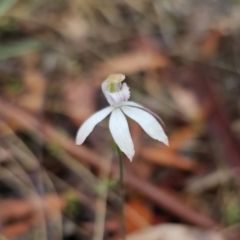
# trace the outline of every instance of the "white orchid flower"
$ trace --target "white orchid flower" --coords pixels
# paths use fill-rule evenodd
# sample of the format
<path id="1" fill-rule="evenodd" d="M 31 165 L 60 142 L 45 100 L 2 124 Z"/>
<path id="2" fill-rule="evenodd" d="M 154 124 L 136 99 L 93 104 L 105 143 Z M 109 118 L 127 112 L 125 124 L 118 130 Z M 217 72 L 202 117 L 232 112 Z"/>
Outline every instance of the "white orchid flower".
<path id="1" fill-rule="evenodd" d="M 121 84 L 125 77 L 125 76 L 121 74 L 113 74 L 108 77 L 102 84 L 102 90 L 110 106 L 107 107 L 97 112 L 87 119 L 82 125 L 79 129 L 77 134 L 76 141 L 76 145 L 81 145 L 92 131 L 94 127 L 111 113 L 109 124 L 110 131 L 116 144 L 117 144 L 121 151 L 124 152 L 131 161 L 135 152 L 133 142 L 129 130 L 128 124 L 125 115 L 134 120 L 138 123 L 149 136 L 164 143 L 164 144 L 168 145 L 168 139 L 159 123 L 153 116 L 157 116 L 149 110 L 138 104 L 127 100 L 130 98 L 130 93 L 129 88 L 126 83 Z"/>

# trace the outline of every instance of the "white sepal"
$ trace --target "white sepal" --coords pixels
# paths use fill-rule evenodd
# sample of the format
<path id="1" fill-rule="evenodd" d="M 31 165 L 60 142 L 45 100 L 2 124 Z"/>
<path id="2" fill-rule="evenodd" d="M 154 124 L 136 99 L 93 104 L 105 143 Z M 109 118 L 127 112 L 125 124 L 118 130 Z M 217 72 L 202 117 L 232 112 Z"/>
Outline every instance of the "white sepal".
<path id="1" fill-rule="evenodd" d="M 166 144 L 167 146 L 168 144 L 168 139 L 161 126 L 157 120 L 149 113 L 139 108 L 127 106 L 122 106 L 121 108 L 124 113 L 129 117 L 137 122 L 149 136 Z"/>
<path id="2" fill-rule="evenodd" d="M 120 108 L 115 108 L 117 109 L 114 109 L 110 117 L 109 126 L 110 130 L 114 140 L 122 152 L 124 152 L 131 161 L 133 157 L 135 152 L 133 143 L 129 130 L 128 124 L 126 119 Z"/>
<path id="3" fill-rule="evenodd" d="M 76 142 L 77 145 L 81 145 L 85 140 L 87 137 L 92 131 L 95 126 L 112 112 L 114 108 L 111 106 L 108 107 L 103 109 L 99 111 L 94 114 L 89 118 L 85 121 L 79 129 L 77 133 Z"/>
<path id="4" fill-rule="evenodd" d="M 130 106 L 139 108 L 146 111 L 152 115 L 160 122 L 162 126 L 166 126 L 165 125 L 162 119 L 156 114 L 149 109 L 144 107 L 144 106 L 141 105 L 135 102 L 129 101 L 127 101 L 122 104 L 125 106 Z"/>

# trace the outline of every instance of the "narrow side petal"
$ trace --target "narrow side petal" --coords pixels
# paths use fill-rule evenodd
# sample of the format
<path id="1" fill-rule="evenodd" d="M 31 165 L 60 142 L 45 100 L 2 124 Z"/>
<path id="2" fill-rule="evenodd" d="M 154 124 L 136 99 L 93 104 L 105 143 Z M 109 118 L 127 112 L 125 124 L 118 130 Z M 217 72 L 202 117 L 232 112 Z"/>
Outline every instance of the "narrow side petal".
<path id="1" fill-rule="evenodd" d="M 146 108 L 143 106 L 137 103 L 131 101 L 127 101 L 122 104 L 125 106 L 129 106 L 136 107 L 142 109 L 146 111 L 155 117 L 161 124 L 161 125 L 165 127 L 165 125 L 162 119 L 156 114 L 147 108 Z"/>
<path id="2" fill-rule="evenodd" d="M 94 127 L 108 115 L 112 112 L 114 108 L 110 106 L 97 112 L 87 119 L 82 125 L 79 129 L 77 133 L 76 142 L 77 145 L 81 145 L 85 140 L 87 137 L 92 131 Z"/>
<path id="3" fill-rule="evenodd" d="M 123 153 L 124 152 L 131 161 L 133 157 L 135 152 L 133 143 L 129 130 L 128 124 L 126 119 L 120 108 L 116 108 L 112 113 L 110 118 L 109 127 L 114 140 Z"/>
<path id="4" fill-rule="evenodd" d="M 155 118 L 149 113 L 139 108 L 127 106 L 122 106 L 121 108 L 124 113 L 129 117 L 137 122 L 149 136 L 164 143 L 164 144 L 168 145 L 168 139 L 161 126 Z"/>

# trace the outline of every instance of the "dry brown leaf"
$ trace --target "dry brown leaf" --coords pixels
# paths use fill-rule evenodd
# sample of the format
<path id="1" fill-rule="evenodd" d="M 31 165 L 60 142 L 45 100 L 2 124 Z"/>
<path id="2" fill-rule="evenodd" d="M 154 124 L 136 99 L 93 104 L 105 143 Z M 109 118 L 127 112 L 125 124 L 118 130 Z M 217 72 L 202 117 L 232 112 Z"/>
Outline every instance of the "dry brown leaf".
<path id="1" fill-rule="evenodd" d="M 190 141 L 195 137 L 196 133 L 191 125 L 189 125 L 189 126 L 178 129 L 173 132 L 169 138 L 169 147 L 174 150 L 178 150 L 177 151 L 181 150 L 184 145 L 188 142 Z"/>
<path id="2" fill-rule="evenodd" d="M 189 158 L 182 156 L 178 155 L 177 153 L 166 147 L 161 148 L 151 147 L 143 147 L 140 152 L 141 156 L 157 164 L 159 164 L 171 167 L 176 167 L 181 169 L 195 171 L 197 168 L 198 164 L 193 160 Z"/>
<path id="3" fill-rule="evenodd" d="M 148 207 L 144 201 L 136 198 L 135 198 L 128 201 L 127 207 L 125 207 L 126 227 L 126 229 L 128 233 L 144 228 L 152 223 L 154 218 L 152 210 Z M 135 214 L 132 214 L 132 210 L 131 212 L 130 209 L 135 211 Z M 140 220 L 136 213 L 140 216 L 141 216 L 141 222 Z"/>
<path id="4" fill-rule="evenodd" d="M 57 24 L 56 29 L 64 36 L 68 39 L 74 40 L 76 44 L 78 41 L 78 43 L 88 35 L 90 30 L 90 27 L 88 22 L 78 14 L 68 13 L 70 14 L 66 14 L 66 16 L 62 18 L 57 17 L 58 20 L 54 22 L 58 23 Z"/>
<path id="5" fill-rule="evenodd" d="M 8 226 L 2 229 L 1 230 L 1 235 L 4 235 L 6 237 L 12 237 L 20 235 L 28 231 L 29 229 L 33 224 L 31 220 L 30 221 L 30 217 L 28 221 L 26 221 L 22 222 Z"/>
<path id="6" fill-rule="evenodd" d="M 96 70 L 97 73 L 101 73 L 101 76 L 108 76 L 109 74 L 116 73 L 132 74 L 133 73 L 145 70 L 150 70 L 160 68 L 164 68 L 168 66 L 169 65 L 169 61 L 164 55 L 159 52 L 157 52 L 152 49 L 144 49 L 144 51 L 142 51 L 138 50 L 127 53 L 111 59 L 109 59 L 104 63 L 99 65 Z"/>
<path id="7" fill-rule="evenodd" d="M 181 240 L 224 240 L 223 236 L 221 236 L 218 232 L 211 230 L 206 230 L 198 228 L 190 227 L 184 225 L 176 224 L 162 224 L 157 226 L 151 227 L 148 228 L 132 234 L 127 237 L 127 240 Z"/>
<path id="8" fill-rule="evenodd" d="M 171 84 L 168 89 L 169 89 L 170 92 L 172 97 L 175 101 L 176 104 L 183 115 L 189 120 L 195 120 L 199 115 L 201 111 L 197 98 L 193 92 L 176 84 Z"/>
<path id="9" fill-rule="evenodd" d="M 1 231 L 6 237 L 15 236 L 21 234 L 25 232 L 32 226 L 38 224 L 41 219 L 40 213 L 43 209 L 48 218 L 54 218 L 58 212 L 65 207 L 66 201 L 65 199 L 55 195 L 46 195 L 43 199 L 34 197 L 34 198 L 23 200 L 14 200 L 16 199 L 2 201 L 0 205 L 0 212 L 1 220 L 6 222 L 10 219 L 22 219 L 22 221 L 18 221 L 15 223 L 5 226 Z"/>
<path id="10" fill-rule="evenodd" d="M 66 113 L 72 118 L 72 120 L 76 122 L 76 124 L 79 124 L 85 120 L 94 112 L 95 108 L 95 103 L 96 99 L 94 98 L 94 94 L 96 90 L 97 89 L 88 82 L 79 82 L 74 81 L 76 82 L 69 82 L 66 86 L 64 90 L 65 106 Z"/>
<path id="11" fill-rule="evenodd" d="M 34 70 L 29 70 L 24 72 L 23 76 L 23 80 L 25 87 L 25 94 L 20 97 L 19 101 L 19 105 L 20 105 L 27 109 L 32 111 L 37 112 L 42 110 L 44 100 L 45 92 L 45 79 L 41 72 Z"/>
<path id="12" fill-rule="evenodd" d="M 194 130 L 193 126 L 189 125 L 173 132 L 169 138 L 169 147 L 161 144 L 158 145 L 158 147 L 145 147 L 139 148 L 140 155 L 145 158 L 155 163 L 167 166 L 175 167 L 186 170 L 195 170 L 198 165 L 194 160 L 187 157 L 182 156 L 181 157 L 177 151 L 181 150 L 184 146 L 185 145 L 195 137 L 196 133 Z"/>
<path id="13" fill-rule="evenodd" d="M 137 160 L 136 158 L 135 164 L 133 164 L 126 162 L 126 164 L 131 171 L 139 177 L 143 179 L 147 179 L 152 173 L 154 169 L 154 164 L 152 164 L 146 161 L 142 161 L 139 157 Z"/>
<path id="14" fill-rule="evenodd" d="M 24 92 L 19 98 L 17 103 L 23 107 L 31 111 L 38 112 L 38 111 L 42 111 L 45 95 L 46 80 L 41 69 L 39 69 L 38 65 L 40 60 L 38 54 L 34 53 L 21 57 L 21 59 L 23 63 L 24 70 L 22 75 L 22 79 L 24 86 Z"/>
<path id="15" fill-rule="evenodd" d="M 214 55 L 219 45 L 222 34 L 218 31 L 216 31 L 214 30 L 209 32 L 201 44 L 200 49 L 200 53 L 199 53 L 202 58 L 207 59 L 208 59 Z"/>

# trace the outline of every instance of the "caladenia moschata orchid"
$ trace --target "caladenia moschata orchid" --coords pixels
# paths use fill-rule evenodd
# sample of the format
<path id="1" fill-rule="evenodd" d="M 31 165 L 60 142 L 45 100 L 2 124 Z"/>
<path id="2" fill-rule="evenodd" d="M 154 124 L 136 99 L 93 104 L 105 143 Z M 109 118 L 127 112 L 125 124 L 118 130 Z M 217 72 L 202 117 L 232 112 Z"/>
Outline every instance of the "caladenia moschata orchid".
<path id="1" fill-rule="evenodd" d="M 125 80 L 125 76 L 121 74 L 113 74 L 108 77 L 102 84 L 102 90 L 110 106 L 107 107 L 97 112 L 87 119 L 82 125 L 78 131 L 76 139 L 76 144 L 81 145 L 92 131 L 95 126 L 106 117 L 111 113 L 109 124 L 110 131 L 112 135 L 115 142 L 121 151 L 126 154 L 126 155 L 131 161 L 135 152 L 133 143 L 126 118 L 124 114 L 138 123 L 149 136 L 164 143 L 164 144 L 168 145 L 168 139 L 164 132 L 162 127 L 158 121 L 156 120 L 157 116 L 149 110 L 142 106 L 134 102 L 128 100 L 130 97 L 130 93 L 129 88 L 126 83 L 121 83 Z"/>

